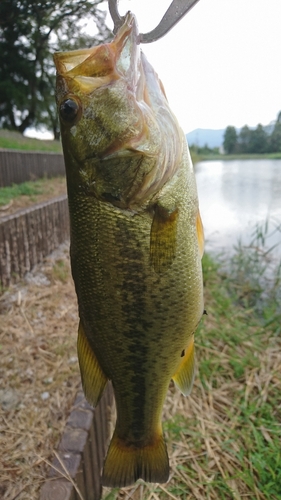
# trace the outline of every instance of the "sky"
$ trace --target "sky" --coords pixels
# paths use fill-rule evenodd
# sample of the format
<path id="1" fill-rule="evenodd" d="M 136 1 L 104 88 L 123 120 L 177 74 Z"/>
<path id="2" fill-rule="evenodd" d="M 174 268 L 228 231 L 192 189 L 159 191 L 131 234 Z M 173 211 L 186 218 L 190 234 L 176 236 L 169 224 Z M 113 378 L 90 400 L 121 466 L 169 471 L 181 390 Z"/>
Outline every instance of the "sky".
<path id="1" fill-rule="evenodd" d="M 276 118 L 281 106 L 281 0 L 200 0 L 190 12 L 163 38 L 151 44 L 143 44 L 142 49 L 162 80 L 171 107 L 185 133 L 198 128 L 225 129 L 229 124 L 239 128 L 246 124 L 253 127 L 260 123 L 266 125 Z M 150 31 L 158 24 L 172 0 L 119 0 L 119 11 L 122 16 L 128 9 L 136 14 L 140 32 Z M 108 25 L 113 26 L 110 16 L 108 16 Z"/>

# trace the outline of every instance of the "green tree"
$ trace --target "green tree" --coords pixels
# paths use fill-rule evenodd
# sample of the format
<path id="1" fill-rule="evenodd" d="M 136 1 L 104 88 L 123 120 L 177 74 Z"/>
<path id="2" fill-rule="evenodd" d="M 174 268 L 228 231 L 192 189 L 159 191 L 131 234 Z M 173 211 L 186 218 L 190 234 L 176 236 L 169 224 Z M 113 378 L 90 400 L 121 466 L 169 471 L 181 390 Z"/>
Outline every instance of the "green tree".
<path id="1" fill-rule="evenodd" d="M 234 153 L 237 149 L 237 133 L 235 127 L 231 126 L 228 126 L 225 131 L 223 143 L 224 151 L 228 154 Z"/>
<path id="2" fill-rule="evenodd" d="M 258 123 L 258 126 L 253 130 L 251 132 L 249 147 L 249 152 L 252 153 L 263 153 L 267 152 L 268 148 L 268 137 L 262 125 Z"/>
<path id="3" fill-rule="evenodd" d="M 246 124 L 240 131 L 239 135 L 238 136 L 238 149 L 239 153 L 249 153 L 250 144 L 251 138 L 251 132 L 252 132 L 248 126 Z"/>
<path id="4" fill-rule="evenodd" d="M 270 152 L 281 152 L 281 111 L 280 111 L 276 120 L 274 128 L 270 137 L 269 138 L 269 146 Z"/>
<path id="5" fill-rule="evenodd" d="M 38 126 L 45 124 L 47 128 L 52 130 L 56 138 L 58 134 L 58 125 L 56 113 L 54 93 L 55 89 L 55 70 L 52 56 L 55 51 L 62 50 L 70 50 L 83 47 L 88 47 L 109 39 L 111 35 L 105 24 L 105 11 L 98 9 L 101 0 L 0 0 L 0 126 L 18 131 L 22 133 L 30 126 Z M 83 19 L 88 18 L 95 22 L 97 35 L 93 36 L 83 34 Z"/>

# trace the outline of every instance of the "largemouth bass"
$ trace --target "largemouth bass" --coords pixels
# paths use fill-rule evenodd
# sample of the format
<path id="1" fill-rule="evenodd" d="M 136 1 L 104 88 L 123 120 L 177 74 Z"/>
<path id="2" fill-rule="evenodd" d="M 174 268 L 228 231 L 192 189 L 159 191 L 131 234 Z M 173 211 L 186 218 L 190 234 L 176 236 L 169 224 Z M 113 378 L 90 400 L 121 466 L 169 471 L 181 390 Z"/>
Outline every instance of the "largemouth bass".
<path id="1" fill-rule="evenodd" d="M 203 293 L 201 263 L 203 248 L 203 233 L 194 174 L 185 137 L 169 107 L 162 83 L 137 44 L 138 33 L 134 16 L 129 12 L 114 41 L 93 48 L 54 54 L 57 71 L 57 100 L 66 170 L 71 232 L 71 262 L 79 309 L 78 355 L 83 387 L 88 401 L 93 405 L 97 404 L 108 380 L 112 380 L 117 408 L 117 421 L 103 469 L 103 485 L 121 487 L 134 483 L 139 477 L 151 482 L 167 482 L 169 475 L 169 462 L 162 431 L 161 414 L 171 378 L 185 396 L 190 392 L 194 375 L 194 334 L 203 312 Z"/>

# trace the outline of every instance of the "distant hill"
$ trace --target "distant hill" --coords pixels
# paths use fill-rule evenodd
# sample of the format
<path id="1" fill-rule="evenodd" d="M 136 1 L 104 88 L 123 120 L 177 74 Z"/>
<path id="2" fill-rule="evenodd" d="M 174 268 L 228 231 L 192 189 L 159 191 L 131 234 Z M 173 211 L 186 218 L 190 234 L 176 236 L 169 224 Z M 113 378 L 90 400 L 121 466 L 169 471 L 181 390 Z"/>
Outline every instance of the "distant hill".
<path id="1" fill-rule="evenodd" d="M 188 140 L 189 145 L 196 145 L 199 147 L 203 147 L 207 144 L 208 148 L 213 148 L 222 146 L 225 129 L 216 130 L 210 129 L 204 129 L 198 128 L 186 134 L 187 142 Z"/>
<path id="2" fill-rule="evenodd" d="M 186 134 L 186 137 L 189 145 L 195 145 L 199 147 L 203 147 L 206 145 L 212 149 L 216 147 L 220 148 L 222 146 L 225 129 L 204 129 L 198 128 Z M 266 133 L 270 135 L 274 129 L 275 121 L 271 121 L 267 126 L 263 126 Z M 237 134 L 241 133 L 240 132 L 241 128 L 236 127 Z M 248 127 L 252 130 L 256 127 Z"/>

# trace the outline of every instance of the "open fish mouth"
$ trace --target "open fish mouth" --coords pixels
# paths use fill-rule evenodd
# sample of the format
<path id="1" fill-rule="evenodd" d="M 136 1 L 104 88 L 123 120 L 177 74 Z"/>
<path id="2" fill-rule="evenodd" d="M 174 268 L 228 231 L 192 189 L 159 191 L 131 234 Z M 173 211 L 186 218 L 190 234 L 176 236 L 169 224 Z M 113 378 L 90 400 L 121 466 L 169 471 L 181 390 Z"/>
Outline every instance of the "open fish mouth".
<path id="1" fill-rule="evenodd" d="M 55 53 L 54 58 L 59 82 L 62 88 L 57 90 L 57 96 L 58 102 L 64 95 L 66 90 L 68 93 L 88 95 L 103 86 L 106 86 L 121 78 L 126 78 L 127 84 L 127 88 L 132 92 L 138 94 L 143 85 L 141 81 L 140 62 L 140 50 L 137 42 L 138 32 L 135 17 L 130 13 L 128 13 L 124 24 L 112 42 L 87 49 L 76 50 L 67 52 Z"/>

